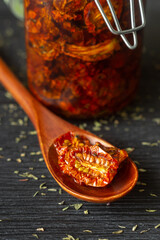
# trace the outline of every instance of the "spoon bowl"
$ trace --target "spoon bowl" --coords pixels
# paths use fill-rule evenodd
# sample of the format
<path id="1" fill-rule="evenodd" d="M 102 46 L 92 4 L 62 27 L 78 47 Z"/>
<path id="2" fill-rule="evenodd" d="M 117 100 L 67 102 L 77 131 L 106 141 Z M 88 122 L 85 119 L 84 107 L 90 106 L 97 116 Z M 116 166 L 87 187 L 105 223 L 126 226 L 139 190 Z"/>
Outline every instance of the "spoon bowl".
<path id="1" fill-rule="evenodd" d="M 58 156 L 55 148 L 53 144 L 54 140 L 60 136 L 70 131 L 78 135 L 83 135 L 87 137 L 92 144 L 99 142 L 107 147 L 114 147 L 111 144 L 91 133 L 81 129 L 75 126 L 64 120 L 52 113 L 36 100 L 23 86 L 16 77 L 6 65 L 1 58 L 0 60 L 0 81 L 4 86 L 12 95 L 15 99 L 21 106 L 30 118 L 36 129 L 40 145 L 43 155 L 46 164 L 50 172 L 53 177 L 62 188 L 67 192 L 73 196 L 82 200 L 99 203 L 104 203 L 111 202 L 127 194 L 135 185 L 138 178 L 138 171 L 136 165 L 128 157 L 122 164 L 121 162 L 120 168 L 114 179 L 108 186 L 104 187 L 92 187 L 78 184 L 70 177 L 62 173 L 59 167 L 58 162 Z"/>
<path id="2" fill-rule="evenodd" d="M 63 189 L 67 192 L 73 196 L 85 201 L 100 203 L 106 203 L 114 201 L 122 197 L 128 193 L 135 185 L 138 177 L 137 170 L 137 168 L 130 158 L 128 158 L 123 162 L 121 163 L 120 168 L 118 172 L 111 183 L 108 186 L 104 187 L 94 187 L 83 185 L 77 184 L 74 180 L 74 179 L 60 171 L 59 169 L 57 152 L 53 145 L 51 146 L 48 153 L 48 157 L 47 166 L 50 172 L 54 178 Z M 95 140 L 97 140 L 100 142 L 104 144 L 104 141 L 102 141 L 99 138 Z"/>

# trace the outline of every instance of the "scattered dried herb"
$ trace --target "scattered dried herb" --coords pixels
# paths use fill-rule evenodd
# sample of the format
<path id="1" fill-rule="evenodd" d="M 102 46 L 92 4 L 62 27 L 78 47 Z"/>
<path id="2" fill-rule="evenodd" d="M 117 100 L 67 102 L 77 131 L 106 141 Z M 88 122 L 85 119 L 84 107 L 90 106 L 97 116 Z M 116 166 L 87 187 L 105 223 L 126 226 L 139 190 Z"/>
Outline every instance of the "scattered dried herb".
<path id="1" fill-rule="evenodd" d="M 99 239 L 97 240 L 110 240 L 105 238 L 106 239 L 97 238 Z"/>
<path id="2" fill-rule="evenodd" d="M 87 126 L 87 124 L 85 123 L 81 124 L 79 126 L 80 129 L 85 129 Z"/>
<path id="3" fill-rule="evenodd" d="M 47 194 L 42 192 L 41 195 L 44 196 Z"/>
<path id="4" fill-rule="evenodd" d="M 62 209 L 62 211 L 64 211 L 69 210 L 67 209 L 71 206 L 68 206 Z"/>
<path id="5" fill-rule="evenodd" d="M 19 163 L 20 163 L 23 161 L 19 158 L 15 160 Z"/>
<path id="6" fill-rule="evenodd" d="M 155 118 L 153 119 L 151 120 L 159 125 L 160 125 L 160 118 Z"/>
<path id="7" fill-rule="evenodd" d="M 95 127 L 101 127 L 102 126 L 101 122 L 95 121 L 94 122 Z"/>
<path id="8" fill-rule="evenodd" d="M 126 153 L 130 153 L 134 151 L 136 149 L 132 147 L 127 147 L 129 148 L 125 148 L 125 150 L 128 152 Z"/>
<path id="9" fill-rule="evenodd" d="M 10 95 L 12 94 L 8 92 L 4 92 L 6 93 L 4 94 L 6 98 L 11 99 L 13 99 L 12 95 Z"/>
<path id="10" fill-rule="evenodd" d="M 38 177 L 37 177 L 32 174 L 28 172 L 24 172 L 26 173 L 19 174 L 19 176 L 24 177 L 33 178 L 34 180 L 38 180 Z"/>
<path id="11" fill-rule="evenodd" d="M 41 162 L 45 160 L 43 158 L 39 158 L 39 162 Z"/>
<path id="12" fill-rule="evenodd" d="M 90 213 L 89 212 L 88 210 L 84 210 L 84 214 L 86 215 Z"/>
<path id="13" fill-rule="evenodd" d="M 139 225 L 136 225 L 132 227 L 132 230 L 133 232 L 136 231 L 136 230 L 138 226 Z"/>
<path id="14" fill-rule="evenodd" d="M 38 235 L 36 234 L 32 234 L 32 236 L 33 236 L 38 239 L 39 239 Z"/>
<path id="15" fill-rule="evenodd" d="M 158 142 L 151 143 L 149 142 L 142 142 L 142 145 L 146 146 L 155 147 L 153 146 L 158 146 Z"/>
<path id="16" fill-rule="evenodd" d="M 58 191 L 61 196 L 62 193 L 62 189 L 60 187 Z"/>
<path id="17" fill-rule="evenodd" d="M 154 197 L 158 197 L 156 194 L 150 193 L 150 196 Z"/>
<path id="18" fill-rule="evenodd" d="M 40 192 L 38 191 L 36 191 L 33 196 L 34 197 Z"/>
<path id="19" fill-rule="evenodd" d="M 140 171 L 138 172 L 146 172 L 148 170 L 141 168 L 137 169 Z"/>
<path id="20" fill-rule="evenodd" d="M 140 165 L 140 163 L 139 162 L 134 160 L 134 163 L 138 165 Z"/>
<path id="21" fill-rule="evenodd" d="M 50 188 L 49 190 L 48 188 L 48 191 L 55 192 L 58 190 L 54 188 Z"/>
<path id="22" fill-rule="evenodd" d="M 27 149 L 29 147 L 27 145 L 23 145 L 22 147 L 23 149 Z"/>
<path id="23" fill-rule="evenodd" d="M 33 131 L 29 131 L 28 134 L 31 135 L 37 135 L 37 131 L 35 130 Z"/>
<path id="24" fill-rule="evenodd" d="M 139 233 L 141 234 L 145 233 L 151 230 L 150 229 L 150 228 L 146 230 L 143 230 Z"/>
<path id="25" fill-rule="evenodd" d="M 117 226 L 120 228 L 125 229 L 127 227 L 119 225 Z"/>
<path id="26" fill-rule="evenodd" d="M 97 238 L 99 239 L 97 240 L 110 240 L 105 238 L 106 239 Z"/>
<path id="27" fill-rule="evenodd" d="M 25 153 L 21 153 L 20 155 L 21 157 L 25 157 L 26 154 Z"/>
<path id="28" fill-rule="evenodd" d="M 111 233 L 113 234 L 119 234 L 123 233 L 123 230 L 119 230 L 117 231 Z"/>
<path id="29" fill-rule="evenodd" d="M 110 127 L 106 126 L 103 128 L 107 131 L 111 130 L 110 129 Z"/>
<path id="30" fill-rule="evenodd" d="M 78 203 L 77 204 L 69 205 L 72 206 L 76 209 L 74 210 L 79 210 L 83 205 L 84 204 Z"/>
<path id="31" fill-rule="evenodd" d="M 79 238 L 75 238 L 72 236 L 71 235 L 67 235 L 67 237 L 64 237 L 63 240 L 79 240 Z"/>
<path id="32" fill-rule="evenodd" d="M 46 178 L 46 176 L 45 175 L 41 175 L 41 178 Z"/>
<path id="33" fill-rule="evenodd" d="M 91 130 L 96 131 L 101 131 L 101 128 L 96 126 L 95 126 L 91 128 L 93 129 Z"/>
<path id="34" fill-rule="evenodd" d="M 62 205 L 66 202 L 64 200 L 62 201 L 57 204 Z"/>
<path id="35" fill-rule="evenodd" d="M 40 184 L 39 187 L 41 189 L 46 189 L 48 187 L 44 186 L 46 183 L 47 182 L 44 182 Z"/>
<path id="36" fill-rule="evenodd" d="M 36 155 L 41 155 L 42 154 L 41 151 L 36 151 L 38 152 L 32 152 L 29 154 L 33 156 Z"/>
<path id="37" fill-rule="evenodd" d="M 136 185 L 137 184 L 138 185 L 147 186 L 147 184 L 143 182 L 137 181 Z"/>
<path id="38" fill-rule="evenodd" d="M 150 209 L 146 209 L 145 211 L 151 213 L 153 213 L 157 211 L 157 210 Z"/>
<path id="39" fill-rule="evenodd" d="M 40 231 L 44 232 L 44 228 L 40 227 L 42 228 L 38 228 L 35 230 Z"/>
<path id="40" fill-rule="evenodd" d="M 90 230 L 83 230 L 83 232 L 92 233 L 92 231 Z"/>
<path id="41" fill-rule="evenodd" d="M 156 229 L 160 227 L 160 224 L 159 224 L 154 227 Z"/>
<path id="42" fill-rule="evenodd" d="M 140 189 L 137 191 L 142 192 L 146 191 L 144 190 L 146 189 Z"/>
<path id="43" fill-rule="evenodd" d="M 148 142 L 142 142 L 141 144 L 145 146 L 150 146 L 150 143 Z"/>

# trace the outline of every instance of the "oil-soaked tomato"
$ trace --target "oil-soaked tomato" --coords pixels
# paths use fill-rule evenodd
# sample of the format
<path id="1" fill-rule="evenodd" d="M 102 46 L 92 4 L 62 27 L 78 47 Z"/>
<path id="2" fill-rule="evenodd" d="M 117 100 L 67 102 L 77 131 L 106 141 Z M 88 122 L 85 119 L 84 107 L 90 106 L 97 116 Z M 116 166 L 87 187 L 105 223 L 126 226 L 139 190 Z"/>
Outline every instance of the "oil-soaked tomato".
<path id="1" fill-rule="evenodd" d="M 109 184 L 113 179 L 117 172 L 119 166 L 122 161 L 128 157 L 128 155 L 125 150 L 121 150 L 117 148 L 113 147 L 106 147 L 99 143 L 98 142 L 93 145 L 90 142 L 86 137 L 82 136 L 75 136 L 73 133 L 69 132 L 57 139 L 54 144 L 56 148 L 58 156 L 58 163 L 63 173 L 68 175 L 72 177 L 77 183 L 95 187 L 103 187 Z"/>
<path id="2" fill-rule="evenodd" d="M 105 29 L 107 29 L 106 25 L 101 14 L 94 1 L 93 1 L 89 3 L 88 3 L 85 8 L 84 11 L 84 15 L 85 23 L 87 27 L 89 32 L 94 33 L 99 32 Z M 113 24 L 113 18 L 108 5 L 106 2 L 106 0 L 100 0 L 100 3 L 109 21 Z M 119 19 L 120 17 L 123 6 L 123 1 L 121 0 L 116 0 L 112 3 L 116 14 Z"/>

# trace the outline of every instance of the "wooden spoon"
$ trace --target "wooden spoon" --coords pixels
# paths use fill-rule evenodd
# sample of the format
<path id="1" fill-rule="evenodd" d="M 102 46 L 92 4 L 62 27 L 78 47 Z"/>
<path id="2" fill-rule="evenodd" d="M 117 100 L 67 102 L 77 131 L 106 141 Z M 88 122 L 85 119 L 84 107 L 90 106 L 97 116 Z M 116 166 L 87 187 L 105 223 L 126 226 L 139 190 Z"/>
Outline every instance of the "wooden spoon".
<path id="1" fill-rule="evenodd" d="M 76 183 L 74 181 L 71 177 L 65 175 L 60 171 L 57 160 L 57 154 L 55 149 L 53 145 L 53 141 L 59 136 L 64 134 L 69 131 L 75 132 L 77 134 L 81 135 L 85 135 L 93 144 L 97 141 L 108 147 L 113 146 L 109 143 L 101 139 L 93 134 L 86 131 L 80 129 L 64 120 L 52 113 L 37 101 L 23 86 L 16 77 L 6 65 L 1 58 L 0 60 L 0 81 L 4 86 L 12 95 L 25 111 L 30 118 L 35 127 L 37 131 L 38 138 L 45 162 L 50 172 L 59 185 L 66 191 L 73 196 L 83 200 L 93 202 L 100 203 L 104 203 L 113 201 L 127 194 L 134 186 L 138 178 L 138 173 L 136 165 L 128 158 L 122 164 L 122 166 L 112 182 L 108 186 L 101 188 L 96 188 L 88 186 L 83 186 Z"/>

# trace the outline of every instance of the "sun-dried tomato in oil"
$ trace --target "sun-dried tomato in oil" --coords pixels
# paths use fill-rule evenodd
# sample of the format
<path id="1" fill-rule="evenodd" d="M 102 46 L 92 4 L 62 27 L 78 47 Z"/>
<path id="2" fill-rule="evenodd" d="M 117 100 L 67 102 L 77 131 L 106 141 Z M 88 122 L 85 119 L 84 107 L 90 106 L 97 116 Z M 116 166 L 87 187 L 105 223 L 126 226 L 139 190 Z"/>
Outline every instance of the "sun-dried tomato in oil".
<path id="1" fill-rule="evenodd" d="M 95 187 L 103 187 L 107 185 L 112 181 L 118 170 L 120 163 L 125 160 L 128 156 L 127 152 L 114 147 L 106 147 L 102 145 L 102 144 L 98 142 L 93 145 L 90 142 L 86 137 L 82 136 L 77 136 L 70 132 L 69 132 L 56 139 L 54 143 L 58 156 L 58 163 L 60 168 L 63 173 L 68 175 L 72 177 L 77 183 Z"/>
<path id="2" fill-rule="evenodd" d="M 97 117 L 105 114 L 112 113 L 118 110 L 129 102 L 134 94 L 137 86 L 140 70 L 139 66 L 141 51 L 142 34 L 138 31 L 138 38 L 139 44 L 136 50 L 132 51 L 125 46 L 120 37 L 112 34 L 108 29 L 94 1 L 92 0 L 25 0 L 25 18 L 26 40 L 29 86 L 31 90 L 37 98 L 56 113 L 79 118 Z M 111 0 L 117 16 L 123 29 L 130 29 L 130 9 L 128 0 Z M 105 0 L 100 0 L 104 10 L 114 28 L 114 22 L 107 4 Z M 139 10 L 136 5 L 137 0 L 134 5 L 137 9 L 136 13 L 136 19 L 138 19 Z M 128 35 L 128 39 L 133 36 Z"/>

